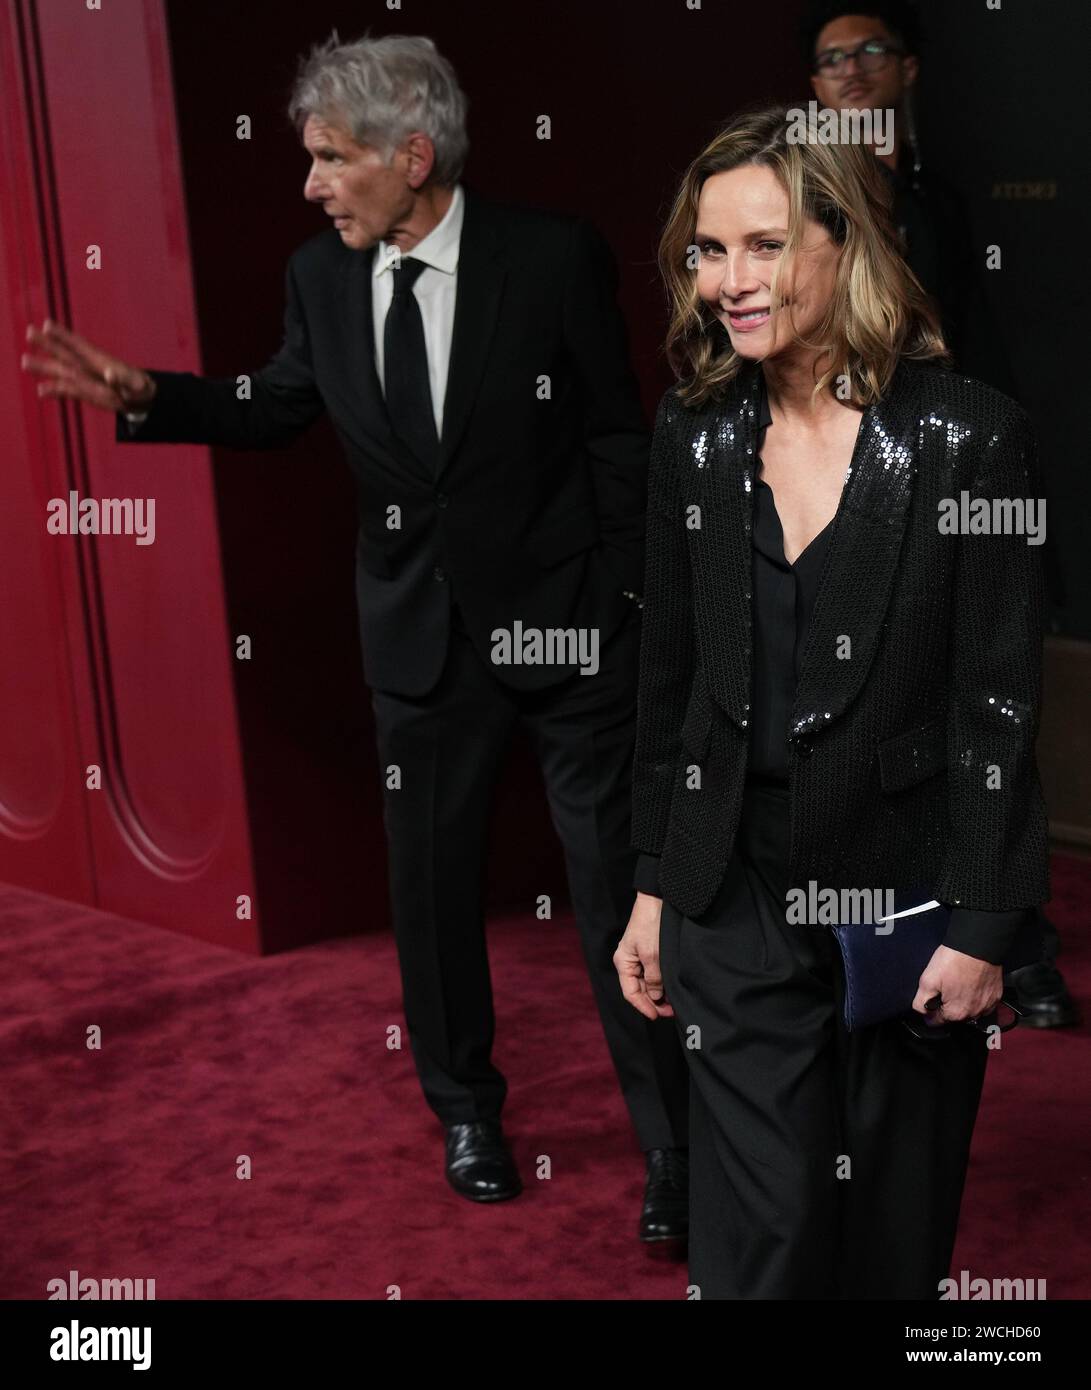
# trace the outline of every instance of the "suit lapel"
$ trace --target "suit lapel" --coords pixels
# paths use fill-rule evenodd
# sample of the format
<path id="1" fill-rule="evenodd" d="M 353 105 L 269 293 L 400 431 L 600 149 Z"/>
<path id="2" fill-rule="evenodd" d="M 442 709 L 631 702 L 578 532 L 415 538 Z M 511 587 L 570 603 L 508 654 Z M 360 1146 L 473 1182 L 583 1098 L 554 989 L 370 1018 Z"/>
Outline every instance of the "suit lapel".
<path id="1" fill-rule="evenodd" d="M 486 205 L 468 189 L 464 189 L 465 200 L 463 224 L 460 239 L 455 312 L 440 445 L 441 455 L 438 471 L 442 472 L 449 463 L 465 431 L 487 360 L 499 312 L 506 271 L 499 241 Z"/>
<path id="2" fill-rule="evenodd" d="M 747 728 L 751 685 L 751 538 L 753 485 L 761 383 L 758 368 L 744 368 L 723 404 L 710 404 L 695 414 L 688 438 L 689 456 L 679 463 L 689 487 L 683 486 L 682 504 L 690 526 L 698 518 L 700 538 L 695 548 L 694 601 L 698 628 L 712 635 L 705 656 L 709 688 L 720 705 L 740 727 Z"/>
<path id="3" fill-rule="evenodd" d="M 830 535 L 798 679 L 790 733 L 795 738 L 833 724 L 863 685 L 878 645 L 892 588 L 911 498 L 918 457 L 916 397 L 905 368 L 900 366 L 885 398 L 865 410 Z M 761 383 L 759 367 L 742 371 L 726 404 L 700 411 L 691 426 L 686 473 L 692 481 L 692 500 L 700 505 L 702 538 L 695 576 L 695 605 L 700 626 L 713 636 L 707 667 L 710 689 L 722 708 L 742 728 L 748 728 L 752 680 L 752 530 Z M 843 636 L 851 640 L 850 655 L 844 655 Z"/>

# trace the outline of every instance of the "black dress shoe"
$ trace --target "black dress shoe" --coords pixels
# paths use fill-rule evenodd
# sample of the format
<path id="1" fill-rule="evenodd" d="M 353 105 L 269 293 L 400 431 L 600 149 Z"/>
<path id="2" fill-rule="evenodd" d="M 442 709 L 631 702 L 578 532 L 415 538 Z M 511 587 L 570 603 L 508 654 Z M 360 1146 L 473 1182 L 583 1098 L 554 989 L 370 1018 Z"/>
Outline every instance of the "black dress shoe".
<path id="1" fill-rule="evenodd" d="M 676 1148 L 647 1150 L 647 1180 L 639 1229 L 639 1239 L 644 1242 L 676 1241 L 686 1239 L 688 1232 L 688 1213 L 689 1161 L 688 1150 Z"/>
<path id="2" fill-rule="evenodd" d="M 481 1202 L 504 1200 L 518 1195 L 522 1189 L 521 1180 L 503 1136 L 500 1122 L 496 1120 L 483 1120 L 472 1122 L 450 1124 L 446 1132 L 446 1176 L 454 1190 L 468 1199 Z"/>
<path id="3" fill-rule="evenodd" d="M 1017 1004 L 1022 1013 L 1019 1026 L 1041 1028 L 1057 1027 L 1080 1023 L 1080 1012 L 1068 991 L 1062 976 L 1051 961 L 1042 961 L 1014 972 L 1009 978 L 1010 984 L 1014 986 Z"/>

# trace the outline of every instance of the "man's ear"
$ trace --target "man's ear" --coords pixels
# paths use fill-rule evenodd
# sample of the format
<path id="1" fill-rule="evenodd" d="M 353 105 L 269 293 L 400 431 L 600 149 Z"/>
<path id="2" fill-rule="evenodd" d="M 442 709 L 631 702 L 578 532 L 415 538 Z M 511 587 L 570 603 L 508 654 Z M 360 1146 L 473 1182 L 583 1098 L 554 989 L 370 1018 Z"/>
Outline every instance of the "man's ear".
<path id="1" fill-rule="evenodd" d="M 912 55 L 908 55 L 902 59 L 902 71 L 903 83 L 906 88 L 912 87 L 916 82 L 919 72 L 919 62 L 916 56 Z"/>
<path id="2" fill-rule="evenodd" d="M 407 178 L 414 190 L 418 190 L 429 179 L 435 164 L 435 154 L 434 145 L 430 137 L 423 132 L 415 131 L 410 133 L 404 146 L 407 154 Z"/>

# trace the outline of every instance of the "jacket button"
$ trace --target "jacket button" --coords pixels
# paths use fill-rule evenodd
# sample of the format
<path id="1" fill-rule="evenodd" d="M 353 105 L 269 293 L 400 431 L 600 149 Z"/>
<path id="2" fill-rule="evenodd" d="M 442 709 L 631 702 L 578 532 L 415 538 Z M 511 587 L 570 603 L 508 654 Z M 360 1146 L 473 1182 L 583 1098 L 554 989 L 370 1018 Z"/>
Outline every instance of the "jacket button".
<path id="1" fill-rule="evenodd" d="M 442 567 L 436 566 L 433 570 L 433 577 L 438 582 L 444 582 L 446 579 L 446 573 Z"/>
<path id="2" fill-rule="evenodd" d="M 798 753 L 800 757 L 809 757 L 813 750 L 812 742 L 808 738 L 803 738 L 798 741 Z"/>
<path id="3" fill-rule="evenodd" d="M 435 501 L 437 506 L 442 509 L 447 507 L 449 500 L 448 495 L 442 492 L 438 492 L 435 496 Z"/>

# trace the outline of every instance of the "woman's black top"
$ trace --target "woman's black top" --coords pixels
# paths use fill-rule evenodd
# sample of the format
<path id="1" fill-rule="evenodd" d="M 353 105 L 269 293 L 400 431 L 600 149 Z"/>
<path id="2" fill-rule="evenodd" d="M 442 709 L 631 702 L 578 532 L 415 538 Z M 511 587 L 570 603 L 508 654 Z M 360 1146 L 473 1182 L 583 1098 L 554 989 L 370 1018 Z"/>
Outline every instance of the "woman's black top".
<path id="1" fill-rule="evenodd" d="M 748 775 L 752 780 L 788 785 L 788 733 L 798 676 L 821 571 L 833 523 L 832 519 L 791 565 L 785 559 L 782 528 L 771 489 L 760 478 L 756 480 L 752 544 L 753 564 L 753 685 L 751 742 Z"/>
<path id="2" fill-rule="evenodd" d="M 752 586 L 753 656 L 750 751 L 746 776 L 753 781 L 788 786 L 788 733 L 797 682 L 820 575 L 832 528 L 832 519 L 791 565 L 785 560 L 783 531 L 771 488 L 757 476 L 753 501 Z M 765 390 L 760 392 L 759 449 L 772 418 Z"/>

